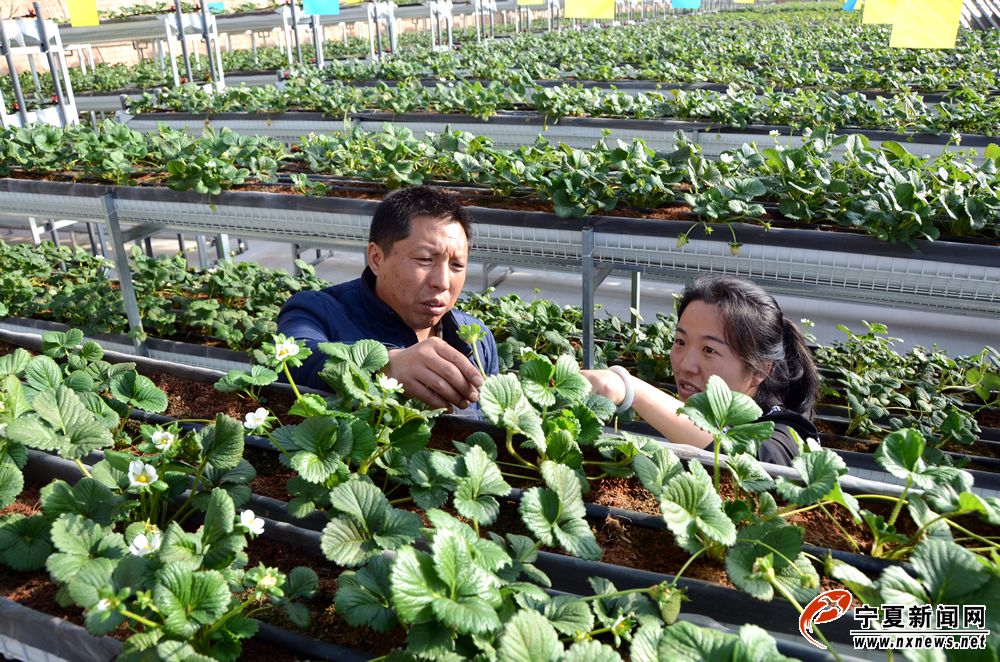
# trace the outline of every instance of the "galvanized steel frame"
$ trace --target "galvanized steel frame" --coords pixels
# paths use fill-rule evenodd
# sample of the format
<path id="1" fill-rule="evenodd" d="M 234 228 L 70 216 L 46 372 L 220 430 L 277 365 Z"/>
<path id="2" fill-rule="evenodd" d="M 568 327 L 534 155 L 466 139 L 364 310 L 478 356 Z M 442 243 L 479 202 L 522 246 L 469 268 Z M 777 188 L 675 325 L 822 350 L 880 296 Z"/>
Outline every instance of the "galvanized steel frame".
<path id="1" fill-rule="evenodd" d="M 499 266 L 582 272 L 584 367 L 593 366 L 594 301 L 597 288 L 614 271 L 632 274 L 632 307 L 639 310 L 641 277 L 685 283 L 702 272 L 733 273 L 753 279 L 775 293 L 952 312 L 972 316 L 1000 315 L 1000 266 L 993 266 L 991 248 L 937 256 L 884 247 L 865 237 L 850 237 L 851 242 L 868 243 L 869 253 L 844 248 L 805 246 L 815 234 L 804 231 L 778 242 L 779 232 L 753 239 L 761 231 L 750 226 L 735 228 L 745 243 L 739 258 L 729 255 L 728 241 L 693 238 L 683 250 L 677 248 L 672 223 L 589 217 L 580 220 L 559 219 L 552 214 L 500 212 L 476 208 L 475 241 L 469 258 L 484 263 L 484 287 L 490 284 L 490 270 Z M 162 190 L 69 185 L 64 195 L 43 192 L 51 183 L 12 183 L 0 190 L 0 216 L 46 216 L 108 224 L 131 330 L 141 331 L 138 307 L 130 280 L 125 243 L 161 230 L 229 235 L 358 252 L 365 251 L 374 202 L 346 200 L 340 205 L 332 199 L 315 200 L 271 194 L 226 194 L 212 200 L 214 209 L 198 196 Z M 923 291 L 914 284 L 919 277 L 926 281 Z M 837 235 L 822 237 L 823 245 Z M 142 344 L 136 341 L 136 351 L 142 354 Z"/>

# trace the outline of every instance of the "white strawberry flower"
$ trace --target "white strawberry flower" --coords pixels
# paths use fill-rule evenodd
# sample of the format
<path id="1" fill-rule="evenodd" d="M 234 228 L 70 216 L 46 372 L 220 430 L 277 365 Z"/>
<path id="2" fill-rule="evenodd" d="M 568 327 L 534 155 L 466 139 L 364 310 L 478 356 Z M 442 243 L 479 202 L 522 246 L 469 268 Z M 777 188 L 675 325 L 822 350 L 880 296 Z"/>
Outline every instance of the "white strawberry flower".
<path id="1" fill-rule="evenodd" d="M 277 578 L 272 574 L 268 573 L 263 576 L 257 584 L 258 588 L 265 589 L 270 589 L 275 587 L 277 583 Z"/>
<path id="2" fill-rule="evenodd" d="M 382 374 L 378 380 L 379 385 L 384 391 L 391 392 L 402 390 L 403 387 L 401 383 L 395 379 Z"/>
<path id="3" fill-rule="evenodd" d="M 524 346 L 519 349 L 520 354 L 522 357 L 528 353 L 533 352 L 533 348 L 528 346 Z"/>
<path id="4" fill-rule="evenodd" d="M 278 361 L 282 361 L 295 356 L 298 354 L 300 349 L 297 343 L 293 339 L 289 339 L 280 342 L 275 345 L 275 356 Z"/>
<path id="5" fill-rule="evenodd" d="M 262 519 L 256 517 L 252 510 L 245 510 L 240 514 L 241 523 L 249 529 L 254 534 L 259 535 L 263 533 L 264 527 L 264 523 Z"/>
<path id="6" fill-rule="evenodd" d="M 216 163 L 215 161 L 209 161 L 205 164 L 207 168 L 215 168 L 217 164 Z"/>
<path id="7" fill-rule="evenodd" d="M 97 610 L 101 612 L 109 611 L 111 608 L 111 600 L 106 598 L 100 600 L 97 605 Z"/>
<path id="8" fill-rule="evenodd" d="M 6 438 L 6 433 L 7 423 L 4 423 L 0 424 L 0 438 Z"/>
<path id="9" fill-rule="evenodd" d="M 161 534 L 157 533 L 152 533 L 148 537 L 144 534 L 138 535 L 129 547 L 129 551 L 136 556 L 146 556 L 154 552 L 160 548 L 162 540 Z"/>
<path id="10" fill-rule="evenodd" d="M 268 415 L 268 411 L 264 408 L 260 407 L 255 411 L 246 414 L 245 418 L 244 427 L 249 430 L 254 430 L 264 425 Z"/>
<path id="11" fill-rule="evenodd" d="M 151 435 L 151 442 L 160 452 L 167 452 L 174 444 L 177 440 L 174 434 L 168 431 L 158 430 Z"/>
<path id="12" fill-rule="evenodd" d="M 780 134 L 781 133 L 777 130 L 771 130 L 768 134 L 772 137 L 778 137 Z"/>
<path id="13" fill-rule="evenodd" d="M 139 460 L 130 462 L 128 476 L 131 487 L 147 487 L 156 481 L 158 477 L 156 470 L 152 465 L 146 464 Z"/>

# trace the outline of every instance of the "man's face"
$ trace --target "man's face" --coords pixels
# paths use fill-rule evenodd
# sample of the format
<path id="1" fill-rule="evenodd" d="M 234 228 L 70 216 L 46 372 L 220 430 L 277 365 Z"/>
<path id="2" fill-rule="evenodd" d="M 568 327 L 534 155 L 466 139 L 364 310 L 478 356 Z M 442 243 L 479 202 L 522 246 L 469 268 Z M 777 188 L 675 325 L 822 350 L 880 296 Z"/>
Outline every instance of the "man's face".
<path id="1" fill-rule="evenodd" d="M 395 243 L 387 255 L 377 244 L 370 243 L 368 249 L 368 263 L 377 278 L 376 292 L 380 299 L 390 306 L 417 335 L 419 340 L 426 339 L 430 331 L 455 304 L 464 286 L 469 248 L 468 240 L 460 223 L 422 215 L 411 219 L 409 237 Z"/>

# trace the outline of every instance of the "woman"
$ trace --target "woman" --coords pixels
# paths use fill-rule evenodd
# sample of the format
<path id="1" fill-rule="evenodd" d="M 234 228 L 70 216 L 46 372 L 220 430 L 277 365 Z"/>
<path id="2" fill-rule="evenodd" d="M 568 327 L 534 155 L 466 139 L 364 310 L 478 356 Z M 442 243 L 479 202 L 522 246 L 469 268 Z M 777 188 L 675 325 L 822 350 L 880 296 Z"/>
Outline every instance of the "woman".
<path id="1" fill-rule="evenodd" d="M 789 430 L 794 429 L 802 438 L 817 437 L 817 430 L 810 420 L 818 391 L 818 376 L 802 334 L 794 323 L 784 317 L 774 298 L 750 281 L 730 276 L 705 276 L 697 279 L 683 293 L 677 310 L 679 318 L 670 357 L 678 392 L 676 398 L 622 371 L 602 370 L 584 371 L 595 392 L 609 398 L 622 410 L 628 390 L 626 380 L 631 384 L 633 393 L 632 408 L 671 442 L 705 448 L 713 444 L 713 437 L 699 428 L 678 410 L 688 398 L 704 389 L 710 376 L 719 375 L 733 391 L 751 396 L 765 413 L 759 420 L 775 422 L 774 434 L 759 447 L 758 458 L 762 461 L 787 466 L 799 452 Z"/>

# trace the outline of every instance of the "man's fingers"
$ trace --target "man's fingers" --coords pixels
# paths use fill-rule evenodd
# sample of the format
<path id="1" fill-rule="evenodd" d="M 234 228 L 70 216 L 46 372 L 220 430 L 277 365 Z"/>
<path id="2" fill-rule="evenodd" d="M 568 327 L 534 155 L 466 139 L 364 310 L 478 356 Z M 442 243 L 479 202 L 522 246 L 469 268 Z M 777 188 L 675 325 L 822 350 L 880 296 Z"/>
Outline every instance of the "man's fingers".
<path id="1" fill-rule="evenodd" d="M 469 403 L 469 397 L 453 387 L 451 383 L 443 376 L 435 370 L 440 366 L 425 366 L 423 370 L 416 376 L 418 382 L 454 406 L 461 408 L 467 407 Z M 458 374 L 456 370 L 454 374 Z"/>
<path id="2" fill-rule="evenodd" d="M 482 385 L 483 381 L 483 377 L 477 366 L 473 365 L 472 361 L 453 348 L 442 341 L 439 343 L 435 343 L 435 349 L 440 357 L 444 359 L 460 373 L 465 382 L 476 388 Z"/>
<path id="3" fill-rule="evenodd" d="M 405 394 L 409 397 L 420 400 L 429 406 L 436 409 L 446 409 L 450 410 L 452 406 L 434 392 L 418 382 L 411 382 L 411 385 L 406 390 Z"/>

